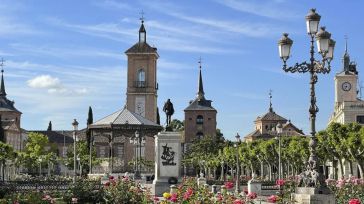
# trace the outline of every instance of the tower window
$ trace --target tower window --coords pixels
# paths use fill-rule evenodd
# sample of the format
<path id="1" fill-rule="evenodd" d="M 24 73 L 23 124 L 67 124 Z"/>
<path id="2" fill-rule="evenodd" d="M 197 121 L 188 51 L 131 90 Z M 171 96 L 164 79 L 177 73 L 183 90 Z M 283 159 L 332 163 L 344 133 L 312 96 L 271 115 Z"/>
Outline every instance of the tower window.
<path id="1" fill-rule="evenodd" d="M 137 74 L 137 79 L 136 86 L 139 87 L 145 87 L 145 71 L 142 69 L 140 69 Z"/>
<path id="2" fill-rule="evenodd" d="M 202 115 L 198 115 L 196 119 L 196 124 L 203 124 L 203 116 Z"/>

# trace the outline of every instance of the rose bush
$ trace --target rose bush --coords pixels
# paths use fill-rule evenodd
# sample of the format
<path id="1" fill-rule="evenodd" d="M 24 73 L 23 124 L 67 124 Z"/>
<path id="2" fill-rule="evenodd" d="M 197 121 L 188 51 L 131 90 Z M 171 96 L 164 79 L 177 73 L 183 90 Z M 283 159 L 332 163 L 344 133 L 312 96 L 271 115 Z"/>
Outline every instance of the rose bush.
<path id="1" fill-rule="evenodd" d="M 356 204 L 360 203 L 364 201 L 364 179 L 360 179 L 355 177 L 351 177 L 347 179 L 341 179 L 337 180 L 329 179 L 326 180 L 327 185 L 330 189 L 335 195 L 337 204 L 338 203 L 343 203 Z"/>

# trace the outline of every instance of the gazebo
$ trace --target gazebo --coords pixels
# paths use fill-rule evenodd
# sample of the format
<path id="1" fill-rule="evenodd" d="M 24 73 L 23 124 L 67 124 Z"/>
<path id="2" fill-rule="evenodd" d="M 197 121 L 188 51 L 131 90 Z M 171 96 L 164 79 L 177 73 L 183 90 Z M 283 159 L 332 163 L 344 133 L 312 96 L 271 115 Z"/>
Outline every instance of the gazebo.
<path id="1" fill-rule="evenodd" d="M 100 171 L 112 173 L 118 173 L 130 171 L 133 169 L 127 162 L 134 160 L 134 161 L 142 158 L 150 161 L 154 161 L 154 136 L 163 129 L 160 125 L 149 120 L 136 113 L 132 112 L 125 107 L 124 108 L 101 119 L 88 126 L 88 127 L 91 132 L 91 138 L 92 144 L 96 150 L 98 158 L 104 158 L 99 170 L 95 167 L 91 168 L 91 174 L 94 170 L 96 171 Z M 138 168 L 135 164 L 134 166 L 134 172 Z M 102 166 L 107 166 L 107 168 L 103 168 Z"/>

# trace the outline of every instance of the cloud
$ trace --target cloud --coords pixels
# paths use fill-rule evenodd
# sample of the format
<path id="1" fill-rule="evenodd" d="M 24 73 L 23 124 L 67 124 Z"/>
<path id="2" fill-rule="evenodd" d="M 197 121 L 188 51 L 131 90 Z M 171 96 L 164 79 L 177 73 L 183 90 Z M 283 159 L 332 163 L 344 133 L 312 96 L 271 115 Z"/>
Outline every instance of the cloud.
<path id="1" fill-rule="evenodd" d="M 31 26 L 20 23 L 13 19 L 7 17 L 1 16 L 0 17 L 0 23 L 1 27 L 0 32 L 0 36 L 7 37 L 11 37 L 15 35 L 38 35 L 43 33 L 38 29 L 35 28 Z"/>
<path id="2" fill-rule="evenodd" d="M 41 46 L 37 45 L 13 43 L 9 45 L 14 49 L 18 51 L 21 51 L 29 55 L 43 56 L 46 55 L 59 58 L 65 58 L 70 59 L 68 58 L 90 57 L 94 58 L 95 57 L 99 57 L 110 58 L 119 60 L 123 60 L 124 59 L 122 54 L 117 52 L 115 52 L 108 50 L 98 50 L 93 48 L 81 47 L 64 47 L 62 48 L 57 46 L 57 47 L 53 45 L 45 45 Z"/>
<path id="3" fill-rule="evenodd" d="M 57 78 L 52 77 L 48 75 L 41 75 L 27 81 L 28 86 L 32 88 L 38 88 L 55 89 L 59 89 L 61 86 L 60 80 Z"/>
<path id="4" fill-rule="evenodd" d="M 245 1 L 229 0 L 214 0 L 217 2 L 225 6 L 241 12 L 253 14 L 253 15 L 282 20 L 296 18 L 298 17 L 298 15 L 286 9 L 282 8 L 282 4 L 277 6 L 278 3 L 283 3 L 279 1 L 275 1 L 273 4 L 270 0 L 268 2 L 260 0 L 259 2 L 257 1 L 251 1 L 243 0 Z M 284 18 L 282 18 L 282 13 L 284 13 Z"/>
<path id="5" fill-rule="evenodd" d="M 101 1 L 99 0 L 95 2 L 94 1 L 94 5 L 98 6 L 102 8 L 111 9 L 128 9 L 128 10 L 132 9 L 130 5 L 126 3 L 118 1 L 108 0 Z"/>
<path id="6" fill-rule="evenodd" d="M 206 18 L 194 16 L 188 16 L 180 13 L 174 12 L 172 12 L 168 13 L 168 14 L 177 18 L 191 22 L 207 26 L 212 27 L 221 31 L 227 32 L 231 32 L 235 33 L 242 34 L 249 37 L 262 37 L 271 36 L 273 32 L 274 33 L 279 33 L 281 29 L 269 24 L 261 23 L 248 23 L 239 21 L 227 21 L 210 18 Z"/>

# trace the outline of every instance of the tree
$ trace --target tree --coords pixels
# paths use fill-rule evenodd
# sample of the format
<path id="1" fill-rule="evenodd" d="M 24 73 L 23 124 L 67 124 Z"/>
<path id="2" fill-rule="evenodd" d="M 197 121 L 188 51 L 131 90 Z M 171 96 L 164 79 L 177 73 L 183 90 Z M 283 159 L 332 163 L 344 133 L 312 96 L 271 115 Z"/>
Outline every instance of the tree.
<path id="1" fill-rule="evenodd" d="M 183 131 L 184 129 L 184 122 L 177 119 L 173 119 L 170 124 L 170 126 L 173 130 L 178 131 Z"/>
<path id="2" fill-rule="evenodd" d="M 30 132 L 25 146 L 23 154 L 21 154 L 21 160 L 24 161 L 24 165 L 29 169 L 27 170 L 36 170 L 36 169 L 40 164 L 43 166 L 48 166 L 49 162 L 53 160 L 54 156 L 52 155 L 57 155 L 57 147 L 54 145 L 49 144 L 48 137 L 40 133 Z"/>
<path id="3" fill-rule="evenodd" d="M 360 171 L 361 178 L 364 178 L 363 172 L 364 162 L 364 128 L 360 125 L 356 123 L 351 123 L 346 125 L 345 124 L 347 131 L 347 136 L 344 140 L 344 143 L 352 160 L 358 163 L 359 173 Z"/>
<path id="4" fill-rule="evenodd" d="M 79 157 L 79 163 L 80 167 L 82 170 L 82 174 L 84 174 L 84 172 L 88 172 L 89 168 L 89 148 L 87 145 L 87 141 L 83 140 L 81 140 L 76 142 L 77 156 L 78 159 Z M 68 148 L 67 154 L 67 158 L 64 159 L 64 164 L 70 169 L 74 169 L 74 153 L 73 148 Z M 93 160 L 92 161 L 92 165 L 96 165 L 100 163 L 100 160 L 96 159 L 96 149 L 92 149 L 92 156 Z"/>
<path id="5" fill-rule="evenodd" d="M 5 178 L 5 162 L 6 160 L 10 160 L 14 158 L 15 158 L 15 153 L 13 147 L 11 145 L 1 142 L 0 143 L 0 160 L 2 164 L 1 171 L 1 175 L 3 182 Z"/>
<path id="6" fill-rule="evenodd" d="M 93 114 L 91 106 L 89 106 L 88 114 L 87 123 L 86 139 L 87 143 L 87 147 L 90 147 L 91 141 L 91 132 L 88 127 L 90 125 L 93 123 Z M 91 150 L 90 148 L 89 152 L 89 154 Z"/>
<path id="7" fill-rule="evenodd" d="M 52 131 L 52 122 L 50 120 L 48 126 L 47 131 Z"/>

